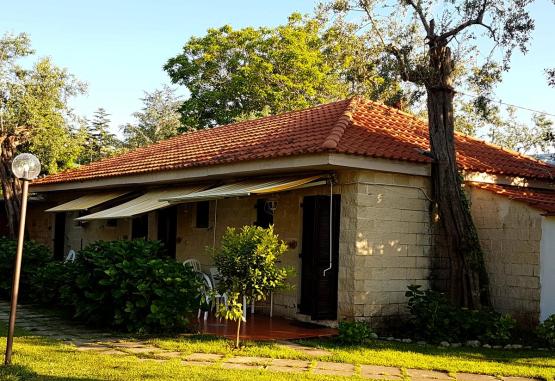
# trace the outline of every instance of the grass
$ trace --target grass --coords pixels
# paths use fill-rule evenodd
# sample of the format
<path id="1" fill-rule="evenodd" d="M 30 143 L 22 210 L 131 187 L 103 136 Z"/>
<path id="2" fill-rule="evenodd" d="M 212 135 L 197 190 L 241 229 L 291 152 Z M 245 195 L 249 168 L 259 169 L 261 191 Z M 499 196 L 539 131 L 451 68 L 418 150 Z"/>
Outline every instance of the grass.
<path id="1" fill-rule="evenodd" d="M 176 338 L 149 338 L 150 343 L 164 349 L 182 352 L 186 354 L 195 352 L 216 353 L 227 356 L 236 355 L 315 360 L 353 363 L 357 365 L 369 364 L 441 370 L 451 372 L 466 372 L 496 375 L 534 377 L 551 381 L 555 379 L 555 352 L 458 348 L 441 349 L 433 346 L 374 341 L 365 345 L 349 346 L 340 345 L 332 340 L 302 340 L 300 344 L 327 350 L 330 354 L 317 357 L 311 356 L 301 351 L 275 343 L 247 342 L 240 350 L 234 350 L 231 341 L 207 336 L 185 336 Z M 218 366 L 204 367 L 183 366 L 178 359 L 159 362 L 142 359 L 132 356 L 118 356 L 76 351 L 74 347 L 55 340 L 34 336 L 24 331 L 19 331 L 14 344 L 13 366 L 0 368 L 0 381 L 29 380 L 64 381 L 74 380 L 87 381 L 114 380 L 226 380 L 249 379 L 278 381 L 285 380 L 340 380 L 345 378 L 306 374 L 273 373 L 266 370 L 235 370 L 223 369 Z M 0 327 L 0 347 L 3 353 L 5 346 L 5 327 Z"/>
<path id="2" fill-rule="evenodd" d="M 274 343 L 266 343 L 244 342 L 244 346 L 238 350 L 234 350 L 231 342 L 224 339 L 202 336 L 192 336 L 184 338 L 164 338 L 150 339 L 151 343 L 161 348 L 189 353 L 198 352 L 252 356 L 260 356 L 276 358 L 304 359 L 352 363 L 358 365 L 364 364 L 440 370 L 452 373 L 463 372 L 505 376 L 516 376 L 540 378 L 551 381 L 555 380 L 555 352 L 530 350 L 502 350 L 478 348 L 440 348 L 433 346 L 420 346 L 416 344 L 406 344 L 393 342 L 373 341 L 365 345 L 357 345 L 347 346 L 339 344 L 333 340 L 302 340 L 297 343 L 326 350 L 331 354 L 315 357 L 297 350 Z"/>

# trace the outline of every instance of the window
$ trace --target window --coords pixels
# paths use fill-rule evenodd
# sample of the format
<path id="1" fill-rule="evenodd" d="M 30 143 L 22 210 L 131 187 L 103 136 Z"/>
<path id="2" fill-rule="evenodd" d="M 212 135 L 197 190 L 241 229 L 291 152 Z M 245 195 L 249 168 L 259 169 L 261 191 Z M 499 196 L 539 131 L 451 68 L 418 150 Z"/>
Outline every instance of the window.
<path id="1" fill-rule="evenodd" d="M 202 201 L 196 203 L 196 227 L 199 228 L 208 228 L 209 226 L 209 201 Z"/>
<path id="2" fill-rule="evenodd" d="M 268 206 L 268 199 L 258 199 L 255 206 L 257 213 L 256 225 L 261 227 L 266 228 L 273 224 L 273 214 L 272 210 Z"/>
<path id="3" fill-rule="evenodd" d="M 139 216 L 132 219 L 132 229 L 131 238 L 132 240 L 139 239 L 148 239 L 148 214 L 144 214 Z"/>
<path id="4" fill-rule="evenodd" d="M 165 250 L 168 256 L 175 259 L 176 253 L 176 245 L 177 223 L 177 207 L 173 206 L 168 208 L 159 210 L 158 213 L 158 240 L 162 242 L 164 245 Z"/>
<path id="5" fill-rule="evenodd" d="M 116 219 L 108 219 L 106 222 L 106 226 L 109 227 L 117 227 L 118 220 Z"/>

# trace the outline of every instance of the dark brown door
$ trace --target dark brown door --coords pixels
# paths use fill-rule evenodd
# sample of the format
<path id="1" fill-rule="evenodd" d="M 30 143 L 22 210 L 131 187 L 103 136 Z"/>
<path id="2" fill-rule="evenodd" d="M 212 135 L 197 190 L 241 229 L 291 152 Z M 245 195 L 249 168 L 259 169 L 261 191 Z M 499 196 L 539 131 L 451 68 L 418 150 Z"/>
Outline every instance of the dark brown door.
<path id="1" fill-rule="evenodd" d="M 308 315 L 315 320 L 335 320 L 337 316 L 337 295 L 339 240 L 340 206 L 340 195 L 333 195 L 332 228 L 330 232 L 330 196 L 308 196 L 303 199 L 303 231 L 301 260 L 301 313 Z M 330 233 L 331 233 L 332 262 L 330 267 Z"/>
<path id="2" fill-rule="evenodd" d="M 132 221 L 132 230 L 131 239 L 134 240 L 138 239 L 142 239 L 146 240 L 148 237 L 148 214 L 143 214 L 133 218 Z"/>
<path id="3" fill-rule="evenodd" d="M 168 207 L 170 208 L 163 209 L 158 212 L 158 240 L 162 242 L 166 250 L 168 256 L 175 259 L 176 251 L 176 245 L 177 223 L 177 207 Z"/>
<path id="4" fill-rule="evenodd" d="M 59 260 L 63 260 L 65 256 L 65 245 L 66 213 L 55 213 L 54 236 L 54 248 L 53 255 L 54 253 L 54 258 Z"/>

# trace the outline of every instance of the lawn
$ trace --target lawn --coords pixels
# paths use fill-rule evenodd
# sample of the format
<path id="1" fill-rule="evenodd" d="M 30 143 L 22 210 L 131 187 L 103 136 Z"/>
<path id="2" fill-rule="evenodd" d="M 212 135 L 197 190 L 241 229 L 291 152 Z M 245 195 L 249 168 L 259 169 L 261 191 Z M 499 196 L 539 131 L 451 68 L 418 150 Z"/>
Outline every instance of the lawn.
<path id="1" fill-rule="evenodd" d="M 452 348 L 446 349 L 433 346 L 420 346 L 416 344 L 407 344 L 392 342 L 374 341 L 366 345 L 350 346 L 340 345 L 332 340 L 304 340 L 297 343 L 304 345 L 324 349 L 330 352 L 330 355 L 314 357 L 288 347 L 284 347 L 278 344 L 246 342 L 241 350 L 233 350 L 231 341 L 222 339 L 198 336 L 178 339 L 172 338 L 160 339 L 150 339 L 151 343 L 163 349 L 182 351 L 188 353 L 199 352 L 242 355 L 247 356 L 263 356 L 275 358 L 311 359 L 327 361 L 415 368 L 441 370 L 449 372 L 463 372 L 510 376 L 539 377 L 550 381 L 555 380 L 555 352 L 524 350 L 506 350 L 462 348 Z"/>
<path id="2" fill-rule="evenodd" d="M 202 352 L 223 354 L 228 356 L 235 355 L 264 356 L 276 358 L 290 358 L 396 366 L 443 370 L 451 372 L 463 371 L 497 375 L 508 375 L 538 377 L 553 381 L 555 376 L 555 353 L 539 351 L 512 351 L 477 349 L 440 349 L 435 347 L 376 341 L 364 346 L 341 346 L 329 340 L 311 340 L 299 341 L 302 345 L 316 347 L 327 350 L 330 354 L 315 358 L 301 351 L 274 343 L 261 343 L 247 342 L 241 350 L 233 350 L 231 341 L 217 338 L 201 336 L 186 336 L 178 338 L 150 338 L 150 343 L 164 349 L 181 351 L 185 353 Z M 178 359 L 159 362 L 132 356 L 118 356 L 76 351 L 74 347 L 59 341 L 29 335 L 21 330 L 15 342 L 14 365 L 8 368 L 0 367 L 0 380 L 92 381 L 101 380 L 180 380 L 231 380 L 248 379 L 280 381 L 285 380 L 340 380 L 340 377 L 324 377 L 320 375 L 275 373 L 264 370 L 236 370 L 222 369 L 218 366 L 204 367 L 183 366 Z M 1 328 L 0 347 L 3 353 L 5 346 L 5 329 Z"/>

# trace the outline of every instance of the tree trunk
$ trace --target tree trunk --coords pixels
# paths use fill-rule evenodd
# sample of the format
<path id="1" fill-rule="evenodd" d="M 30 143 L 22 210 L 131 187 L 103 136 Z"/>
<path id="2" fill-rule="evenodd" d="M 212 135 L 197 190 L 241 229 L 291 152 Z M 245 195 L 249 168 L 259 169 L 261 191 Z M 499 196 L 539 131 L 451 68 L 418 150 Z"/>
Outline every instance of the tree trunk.
<path id="1" fill-rule="evenodd" d="M 243 319 L 239 318 L 237 322 L 236 340 L 235 347 L 237 349 L 239 349 L 240 345 L 240 332 L 241 320 Z"/>
<path id="2" fill-rule="evenodd" d="M 15 137 L 9 136 L 2 140 L 0 148 L 1 148 L 0 157 L 0 181 L 1 183 L 5 209 L 7 218 L 8 230 L 10 237 L 15 239 L 19 222 L 21 203 L 21 185 L 19 180 L 12 175 L 11 168 L 11 162 L 16 152 Z"/>
<path id="3" fill-rule="evenodd" d="M 459 305 L 471 308 L 479 308 L 483 305 L 489 305 L 489 295 L 488 278 L 477 232 L 470 213 L 469 206 L 461 186 L 461 181 L 457 167 L 454 140 L 454 131 L 452 74 L 453 66 L 450 49 L 445 44 L 431 40 L 430 45 L 430 74 L 426 84 L 429 130 L 431 151 L 434 161 L 432 168 L 432 182 L 434 197 L 437 203 L 439 218 L 446 236 L 448 256 L 450 263 L 450 277 L 447 291 L 451 301 Z"/>

